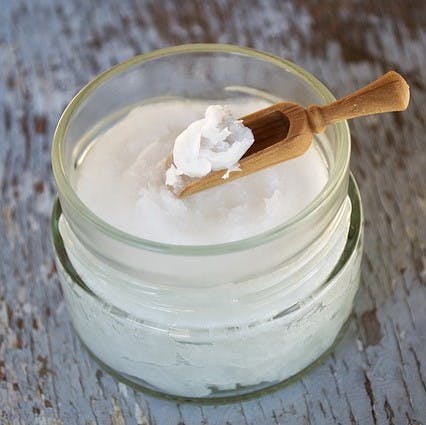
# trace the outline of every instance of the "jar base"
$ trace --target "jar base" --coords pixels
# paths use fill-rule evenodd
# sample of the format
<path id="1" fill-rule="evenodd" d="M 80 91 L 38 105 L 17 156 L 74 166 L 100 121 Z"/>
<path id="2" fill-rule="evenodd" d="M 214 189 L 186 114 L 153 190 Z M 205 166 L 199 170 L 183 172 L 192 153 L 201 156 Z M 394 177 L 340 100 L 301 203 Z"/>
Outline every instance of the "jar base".
<path id="1" fill-rule="evenodd" d="M 110 367 L 97 357 L 84 342 L 78 334 L 76 333 L 81 344 L 90 356 L 101 368 L 104 371 L 122 383 L 136 390 L 157 398 L 168 400 L 190 403 L 215 404 L 225 404 L 232 403 L 264 396 L 284 388 L 298 381 L 308 375 L 327 360 L 342 340 L 349 330 L 353 317 L 351 313 L 348 318 L 342 326 L 331 346 L 313 362 L 294 375 L 282 381 L 274 383 L 266 382 L 252 386 L 244 387 L 227 391 L 219 391 L 212 393 L 207 397 L 196 397 L 176 395 L 166 393 L 159 390 L 139 378 L 118 372 Z M 355 297 L 356 298 L 359 291 L 359 288 Z"/>

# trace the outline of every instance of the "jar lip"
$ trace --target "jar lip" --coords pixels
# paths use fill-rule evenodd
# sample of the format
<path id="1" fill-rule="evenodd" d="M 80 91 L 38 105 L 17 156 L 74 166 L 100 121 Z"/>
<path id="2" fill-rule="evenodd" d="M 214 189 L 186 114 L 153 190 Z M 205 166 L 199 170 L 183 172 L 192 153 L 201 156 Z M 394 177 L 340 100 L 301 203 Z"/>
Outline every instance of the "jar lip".
<path id="1" fill-rule="evenodd" d="M 333 196 L 348 173 L 350 154 L 350 137 L 349 128 L 345 120 L 334 125 L 340 143 L 337 145 L 336 160 L 327 182 L 319 194 L 304 209 L 287 221 L 266 231 L 247 238 L 218 244 L 200 245 L 185 245 L 171 244 L 149 240 L 130 234 L 111 225 L 92 212 L 79 198 L 66 175 L 61 153 L 65 134 L 73 114 L 83 101 L 100 85 L 112 77 L 135 65 L 168 56 L 197 53 L 226 53 L 247 56 L 265 61 L 294 74 L 314 89 L 323 99 L 325 103 L 333 102 L 335 98 L 322 82 L 310 73 L 289 61 L 274 55 L 250 48 L 224 44 L 188 44 L 164 48 L 133 57 L 107 70 L 96 77 L 81 89 L 74 97 L 65 109 L 60 118 L 54 133 L 51 153 L 53 173 L 61 196 L 76 209 L 83 218 L 103 233 L 116 240 L 135 247 L 157 252 L 176 255 L 215 255 L 244 250 L 264 244 L 277 238 L 291 231 L 298 223 L 312 215 L 323 203 L 327 199 Z"/>

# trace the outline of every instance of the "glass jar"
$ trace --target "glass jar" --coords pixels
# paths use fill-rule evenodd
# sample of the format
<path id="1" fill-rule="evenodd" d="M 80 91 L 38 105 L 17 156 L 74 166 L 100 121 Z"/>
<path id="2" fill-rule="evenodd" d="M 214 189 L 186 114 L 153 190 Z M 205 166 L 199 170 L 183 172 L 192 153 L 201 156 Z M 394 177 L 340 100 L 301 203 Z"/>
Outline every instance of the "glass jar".
<path id="1" fill-rule="evenodd" d="M 304 370 L 331 347 L 349 316 L 358 287 L 362 245 L 362 211 L 359 193 L 348 167 L 350 155 L 350 135 L 346 122 L 330 126 L 323 137 L 315 140 L 329 171 L 328 182 L 317 197 L 304 209 L 289 221 L 261 234 L 242 240 L 213 245 L 173 245 L 146 240 L 123 232 L 100 219 L 81 202 L 74 189 L 76 169 L 94 137 L 116 122 L 137 104 L 175 97 L 213 100 L 218 103 L 233 96 L 260 96 L 272 101 L 283 99 L 306 105 L 327 103 L 335 100 L 330 92 L 310 74 L 290 62 L 255 50 L 225 45 L 206 44 L 171 47 L 133 58 L 106 71 L 81 90 L 69 104 L 59 122 L 53 140 L 52 161 L 59 197 L 53 209 L 52 225 L 57 267 L 67 306 L 74 326 L 83 343 L 98 361 L 119 377 L 147 389 L 182 397 L 209 398 L 244 394 L 282 382 Z"/>

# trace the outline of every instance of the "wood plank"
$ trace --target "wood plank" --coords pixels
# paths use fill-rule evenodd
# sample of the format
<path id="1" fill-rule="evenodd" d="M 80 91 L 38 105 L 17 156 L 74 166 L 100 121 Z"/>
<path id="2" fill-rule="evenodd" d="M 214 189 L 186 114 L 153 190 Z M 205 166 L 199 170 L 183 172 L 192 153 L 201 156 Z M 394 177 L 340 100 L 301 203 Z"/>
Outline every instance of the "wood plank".
<path id="1" fill-rule="evenodd" d="M 260 1 L 243 2 L 214 0 L 207 2 L 112 0 L 18 0 L 1 3 L 0 12 L 0 418 L 4 424 L 209 424 L 426 424 L 426 251 L 425 119 L 422 106 L 426 103 L 426 6 L 424 0 L 396 1 Z M 50 142 L 59 114 L 76 91 L 99 72 L 135 54 L 170 45 L 192 42 L 223 42 L 260 48 L 294 61 L 318 76 L 338 97 L 393 68 L 405 75 L 412 88 L 412 101 L 407 113 L 367 118 L 351 123 L 353 146 L 351 167 L 361 187 L 366 217 L 365 255 L 362 272 L 362 286 L 347 333 L 330 357 L 300 381 L 262 397 L 223 405 L 176 403 L 136 392 L 103 372 L 82 348 L 72 329 L 58 284 L 49 237 L 49 213 L 55 190 L 50 169 Z"/>

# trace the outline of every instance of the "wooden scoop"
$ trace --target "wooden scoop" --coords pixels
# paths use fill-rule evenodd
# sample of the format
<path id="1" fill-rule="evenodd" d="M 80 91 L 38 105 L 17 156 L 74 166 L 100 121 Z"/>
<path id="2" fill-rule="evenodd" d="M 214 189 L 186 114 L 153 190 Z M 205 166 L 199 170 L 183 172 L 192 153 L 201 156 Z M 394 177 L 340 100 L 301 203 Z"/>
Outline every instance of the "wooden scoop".
<path id="1" fill-rule="evenodd" d="M 199 179 L 189 181 L 178 195 L 181 198 L 212 187 L 229 182 L 255 172 L 301 155 L 306 152 L 311 145 L 314 133 L 322 133 L 329 124 L 344 120 L 366 115 L 406 110 L 409 100 L 409 87 L 404 78 L 394 71 L 391 71 L 357 91 L 350 94 L 345 97 L 330 104 L 322 106 L 312 105 L 306 109 L 297 104 L 289 102 L 281 102 L 248 115 L 242 118 L 243 124 L 253 131 L 255 141 L 239 162 L 240 171 L 231 172 L 227 180 L 223 178 L 226 170 L 214 171 Z"/>

